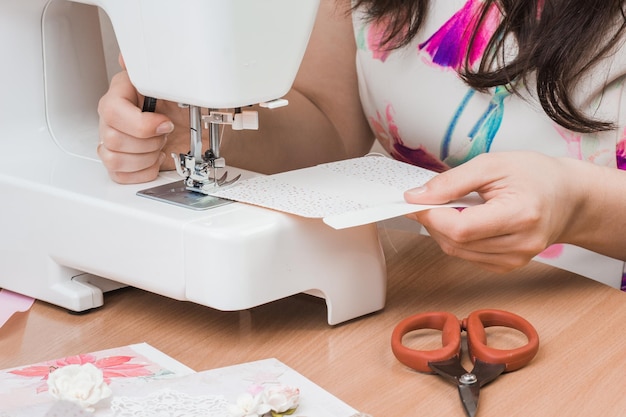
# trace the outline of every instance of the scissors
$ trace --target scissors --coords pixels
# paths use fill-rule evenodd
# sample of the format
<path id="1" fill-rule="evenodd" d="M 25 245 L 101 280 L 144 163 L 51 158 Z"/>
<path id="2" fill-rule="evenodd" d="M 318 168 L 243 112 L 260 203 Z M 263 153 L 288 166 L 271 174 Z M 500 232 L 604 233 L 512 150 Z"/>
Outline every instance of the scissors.
<path id="1" fill-rule="evenodd" d="M 460 320 L 454 315 L 448 312 L 430 312 L 413 315 L 399 322 L 392 333 L 391 345 L 393 353 L 400 362 L 417 371 L 438 374 L 456 385 L 467 416 L 472 417 L 476 415 L 480 388 L 497 378 L 501 374 L 519 369 L 529 363 L 537 353 L 539 346 L 539 338 L 535 329 L 528 321 L 517 315 L 501 310 L 485 309 L 472 312 L 467 318 Z M 514 329 L 523 333 L 528 340 L 527 344 L 513 349 L 498 349 L 488 346 L 485 328 L 491 326 L 501 326 Z M 404 345 L 402 339 L 407 333 L 422 329 L 433 329 L 442 331 L 442 347 L 434 350 L 415 350 Z M 466 331 L 469 356 L 474 365 L 470 373 L 461 364 L 461 331 Z"/>

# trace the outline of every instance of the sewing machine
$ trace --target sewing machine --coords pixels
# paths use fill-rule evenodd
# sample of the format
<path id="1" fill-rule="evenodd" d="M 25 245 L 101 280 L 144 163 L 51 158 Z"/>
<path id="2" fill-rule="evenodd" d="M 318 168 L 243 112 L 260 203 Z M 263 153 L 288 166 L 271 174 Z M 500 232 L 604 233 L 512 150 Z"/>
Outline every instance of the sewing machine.
<path id="1" fill-rule="evenodd" d="M 205 195 L 206 188 L 225 185 L 229 181 L 258 174 L 227 166 L 212 138 L 210 149 L 202 149 L 202 142 L 190 134 L 190 153 L 177 155 L 178 172 L 163 173 L 150 184 L 121 185 L 111 182 L 97 157 L 98 127 L 97 102 L 109 86 L 100 25 L 105 14 L 110 19 L 133 84 L 146 96 L 175 101 L 190 107 L 190 128 L 222 128 L 255 128 L 256 115 L 246 112 L 246 106 L 261 103 L 270 107 L 285 104 L 278 100 L 289 90 L 306 47 L 319 0 L 62 0 L 0 0 L 0 52 L 4 58 L 0 71 L 0 271 L 0 286 L 80 313 L 103 305 L 103 293 L 124 286 L 133 286 L 179 300 L 186 300 L 224 311 L 242 310 L 303 292 L 325 298 L 331 325 L 382 309 L 385 301 L 386 270 L 375 224 L 339 231 L 316 221 L 243 204 L 212 200 Z"/>

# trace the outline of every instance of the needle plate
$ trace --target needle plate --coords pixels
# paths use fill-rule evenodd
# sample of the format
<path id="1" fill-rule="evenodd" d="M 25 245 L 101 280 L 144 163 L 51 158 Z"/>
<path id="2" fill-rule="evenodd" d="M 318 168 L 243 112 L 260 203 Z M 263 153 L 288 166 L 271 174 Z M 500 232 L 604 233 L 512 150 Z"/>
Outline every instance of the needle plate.
<path id="1" fill-rule="evenodd" d="M 137 195 L 159 201 L 195 210 L 205 210 L 232 203 L 233 201 L 207 195 L 187 189 L 183 180 L 176 182 L 162 185 L 143 190 L 137 192 Z"/>

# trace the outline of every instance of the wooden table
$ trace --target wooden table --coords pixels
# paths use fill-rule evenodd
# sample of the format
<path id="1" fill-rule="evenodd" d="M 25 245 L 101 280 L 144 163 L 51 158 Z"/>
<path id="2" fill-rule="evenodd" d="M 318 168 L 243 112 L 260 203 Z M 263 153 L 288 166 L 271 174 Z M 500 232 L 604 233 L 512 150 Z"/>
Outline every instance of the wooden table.
<path id="1" fill-rule="evenodd" d="M 310 296 L 300 295 L 242 312 L 222 312 L 194 304 L 176 301 L 130 288 L 106 294 L 104 308 L 82 315 L 73 315 L 53 306 L 38 301 L 29 312 L 16 315 L 0 331 L 0 368 L 8 368 L 60 357 L 142 342 L 147 342 L 196 370 L 202 370 L 270 357 L 279 359 L 362 412 L 377 416 L 464 416 L 456 389 L 438 377 L 409 370 L 397 361 L 390 350 L 390 333 L 397 322 L 408 315 L 429 310 L 449 310 L 461 318 L 474 309 L 495 308 L 512 311 L 528 319 L 538 330 L 541 340 L 539 353 L 531 364 L 519 371 L 502 376 L 482 391 L 478 416 L 617 416 L 626 412 L 626 294 L 590 280 L 537 263 L 506 275 L 492 274 L 477 269 L 462 261 L 444 256 L 430 238 L 406 232 L 382 230 L 381 239 L 387 256 L 389 281 L 387 306 L 381 312 L 333 327 L 326 323 L 326 307 L 322 300 Z M 517 343 L 514 335 L 496 332 L 488 337 L 498 344 Z M 425 339 L 436 337 L 426 334 Z"/>

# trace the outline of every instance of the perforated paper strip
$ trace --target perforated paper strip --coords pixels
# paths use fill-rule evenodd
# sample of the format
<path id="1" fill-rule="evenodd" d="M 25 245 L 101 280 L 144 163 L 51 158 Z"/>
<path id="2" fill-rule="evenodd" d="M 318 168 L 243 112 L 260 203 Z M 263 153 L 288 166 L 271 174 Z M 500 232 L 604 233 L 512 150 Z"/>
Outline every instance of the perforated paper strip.
<path id="1" fill-rule="evenodd" d="M 211 195 L 268 208 L 310 218 L 323 218 L 324 222 L 334 228 L 339 229 L 371 223 L 435 207 L 465 207 L 477 204 L 482 201 L 477 195 L 471 195 L 446 205 L 422 205 L 410 204 L 405 201 L 403 195 L 406 190 L 421 186 L 437 174 L 428 170 L 382 156 L 367 156 L 266 176 L 260 176 L 240 181 L 232 187 L 218 190 Z"/>

